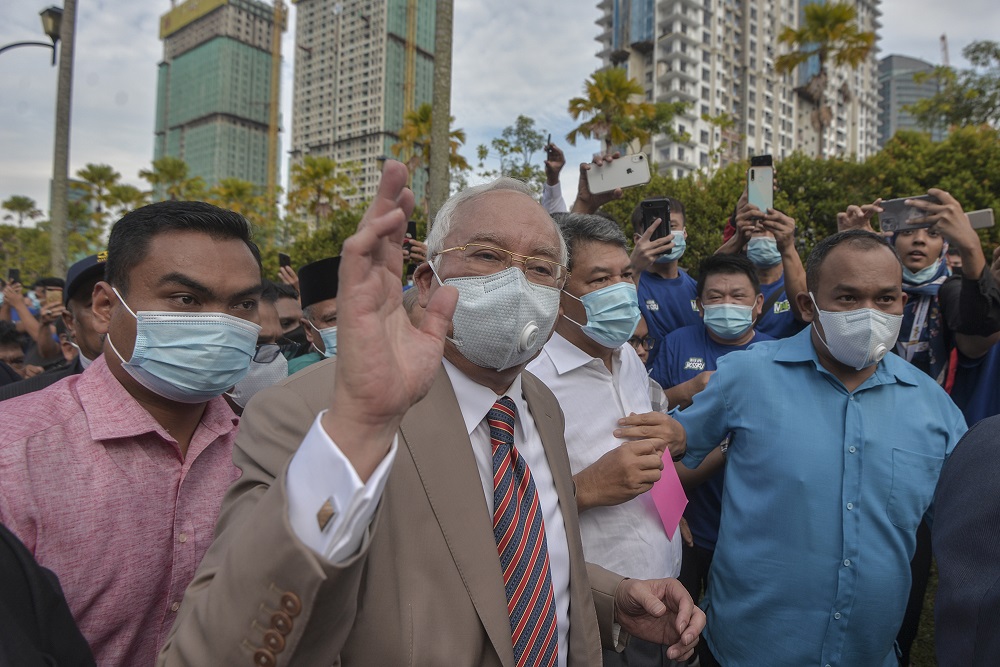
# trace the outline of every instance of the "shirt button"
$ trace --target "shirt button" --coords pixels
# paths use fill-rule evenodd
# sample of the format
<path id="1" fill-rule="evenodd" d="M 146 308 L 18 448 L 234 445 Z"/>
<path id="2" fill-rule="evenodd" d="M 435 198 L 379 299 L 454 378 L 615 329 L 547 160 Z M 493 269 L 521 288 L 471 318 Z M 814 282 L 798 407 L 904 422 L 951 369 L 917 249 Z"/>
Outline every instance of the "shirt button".
<path id="1" fill-rule="evenodd" d="M 849 399 L 850 401 L 854 401 L 855 399 L 853 395 L 849 397 Z"/>
<path id="2" fill-rule="evenodd" d="M 178 537 L 178 541 L 181 543 L 185 543 L 186 542 L 188 538 L 186 534 L 184 533 L 180 533 Z"/>
<path id="3" fill-rule="evenodd" d="M 848 510 L 852 510 L 853 508 L 853 503 L 848 502 L 846 506 Z"/>
<path id="4" fill-rule="evenodd" d="M 838 620 L 841 618 L 841 614 L 838 612 L 834 614 L 834 618 Z"/>
<path id="5" fill-rule="evenodd" d="M 849 448 L 849 452 L 851 453 L 855 453 L 857 450 L 855 446 L 850 446 Z"/>
<path id="6" fill-rule="evenodd" d="M 171 604 L 170 609 L 173 613 L 178 611 L 180 606 L 179 602 L 176 602 L 176 601 Z"/>
<path id="7" fill-rule="evenodd" d="M 845 567 L 849 567 L 851 563 L 852 562 L 848 559 L 845 559 L 843 564 L 844 564 Z M 836 617 L 839 618 L 839 612 Z"/>

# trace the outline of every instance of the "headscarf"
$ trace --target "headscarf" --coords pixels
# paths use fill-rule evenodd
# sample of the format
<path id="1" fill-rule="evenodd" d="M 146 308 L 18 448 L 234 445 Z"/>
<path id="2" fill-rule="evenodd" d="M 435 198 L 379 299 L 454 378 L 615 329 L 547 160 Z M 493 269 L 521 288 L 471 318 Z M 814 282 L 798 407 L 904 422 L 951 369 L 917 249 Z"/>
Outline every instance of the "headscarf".
<path id="1" fill-rule="evenodd" d="M 944 334 L 944 325 L 938 295 L 941 286 L 950 274 L 946 259 L 948 242 L 944 240 L 936 271 L 931 279 L 921 283 L 912 283 L 904 277 L 902 288 L 910 297 L 905 306 L 900 331 L 895 348 L 897 354 L 931 376 L 939 384 L 943 385 L 947 376 L 949 353 Z M 892 244 L 896 243 L 898 234 L 892 237 Z"/>

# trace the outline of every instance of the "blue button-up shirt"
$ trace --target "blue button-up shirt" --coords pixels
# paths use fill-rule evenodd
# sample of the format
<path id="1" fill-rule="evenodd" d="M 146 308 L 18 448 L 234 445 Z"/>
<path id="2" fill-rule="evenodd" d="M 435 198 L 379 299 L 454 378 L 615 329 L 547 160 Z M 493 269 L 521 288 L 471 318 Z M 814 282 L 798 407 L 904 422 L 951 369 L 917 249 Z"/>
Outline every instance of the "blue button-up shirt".
<path id="1" fill-rule="evenodd" d="M 820 365 L 811 340 L 811 327 L 790 338 L 756 345 L 747 351 L 722 358 L 706 389 L 695 397 L 693 405 L 675 415 L 687 431 L 688 449 L 683 464 L 694 468 L 730 432 L 734 433 L 728 452 L 721 524 L 704 605 L 709 622 L 704 635 L 719 661 L 728 667 L 771 665 L 866 666 L 896 667 L 893 645 L 906 606 L 916 528 L 930 505 L 942 465 L 966 429 L 965 419 L 942 389 L 929 377 L 895 355 L 886 355 L 872 376 L 852 392 Z"/>

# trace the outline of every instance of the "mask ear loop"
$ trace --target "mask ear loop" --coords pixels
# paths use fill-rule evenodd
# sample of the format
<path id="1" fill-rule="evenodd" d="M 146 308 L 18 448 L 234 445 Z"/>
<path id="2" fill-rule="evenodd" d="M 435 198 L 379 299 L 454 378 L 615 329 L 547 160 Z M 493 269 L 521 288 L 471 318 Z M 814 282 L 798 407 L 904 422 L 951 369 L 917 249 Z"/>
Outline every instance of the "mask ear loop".
<path id="1" fill-rule="evenodd" d="M 439 254 L 427 262 L 435 278 L 440 286 L 444 286 L 444 282 L 440 278 L 436 271 L 435 262 L 440 258 Z M 462 343 L 455 338 L 446 336 L 446 340 L 450 342 L 457 347 L 462 347 Z"/>
<path id="2" fill-rule="evenodd" d="M 832 356 L 833 354 L 825 338 L 825 334 L 816 326 L 820 319 L 820 310 L 812 292 L 808 292 L 815 310 L 815 316 L 812 325 L 816 331 L 820 340 L 823 345 Z"/>
<path id="3" fill-rule="evenodd" d="M 112 290 L 118 298 L 120 302 L 138 323 L 138 319 L 136 313 L 130 308 L 121 295 L 117 288 L 112 286 Z M 122 364 L 127 364 L 130 362 L 125 360 L 115 346 L 110 336 L 110 331 L 105 336 L 105 337 L 112 350 L 120 360 Z"/>
<path id="4" fill-rule="evenodd" d="M 567 316 L 564 311 L 561 316 L 568 321 L 583 329 L 586 325 L 578 322 Z M 561 292 L 583 304 L 582 299 L 566 291 L 564 286 Z"/>

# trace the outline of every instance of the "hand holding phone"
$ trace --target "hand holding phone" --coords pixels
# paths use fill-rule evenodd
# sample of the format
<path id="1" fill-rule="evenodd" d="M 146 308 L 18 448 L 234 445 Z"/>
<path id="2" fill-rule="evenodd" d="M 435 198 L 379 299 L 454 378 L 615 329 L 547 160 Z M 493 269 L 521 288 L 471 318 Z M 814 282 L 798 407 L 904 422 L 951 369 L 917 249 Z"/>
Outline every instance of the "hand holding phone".
<path id="1" fill-rule="evenodd" d="M 670 224 L 670 208 L 669 199 L 665 198 L 653 198 L 644 200 L 640 204 L 640 208 L 642 215 L 642 230 L 637 230 L 640 234 L 645 233 L 657 218 L 661 221 L 659 225 L 653 231 L 649 238 L 650 241 L 656 241 L 671 235 Z"/>
<path id="2" fill-rule="evenodd" d="M 647 184 L 651 178 L 648 160 L 644 152 L 617 158 L 608 163 L 600 162 L 589 165 L 586 175 L 588 188 L 591 194 L 600 194 L 626 188 Z"/>
<path id="3" fill-rule="evenodd" d="M 773 164 L 771 154 L 751 157 L 750 166 L 747 172 L 747 184 L 748 202 L 766 213 L 768 209 L 773 209 L 773 197 L 774 175 Z"/>
<path id="4" fill-rule="evenodd" d="M 20 270 L 17 268 L 10 268 L 8 271 L 8 283 L 16 283 L 20 284 L 21 280 L 20 274 Z"/>
<path id="5" fill-rule="evenodd" d="M 279 263 L 279 267 L 291 267 L 291 260 L 290 255 L 282 252 L 278 252 Z"/>

